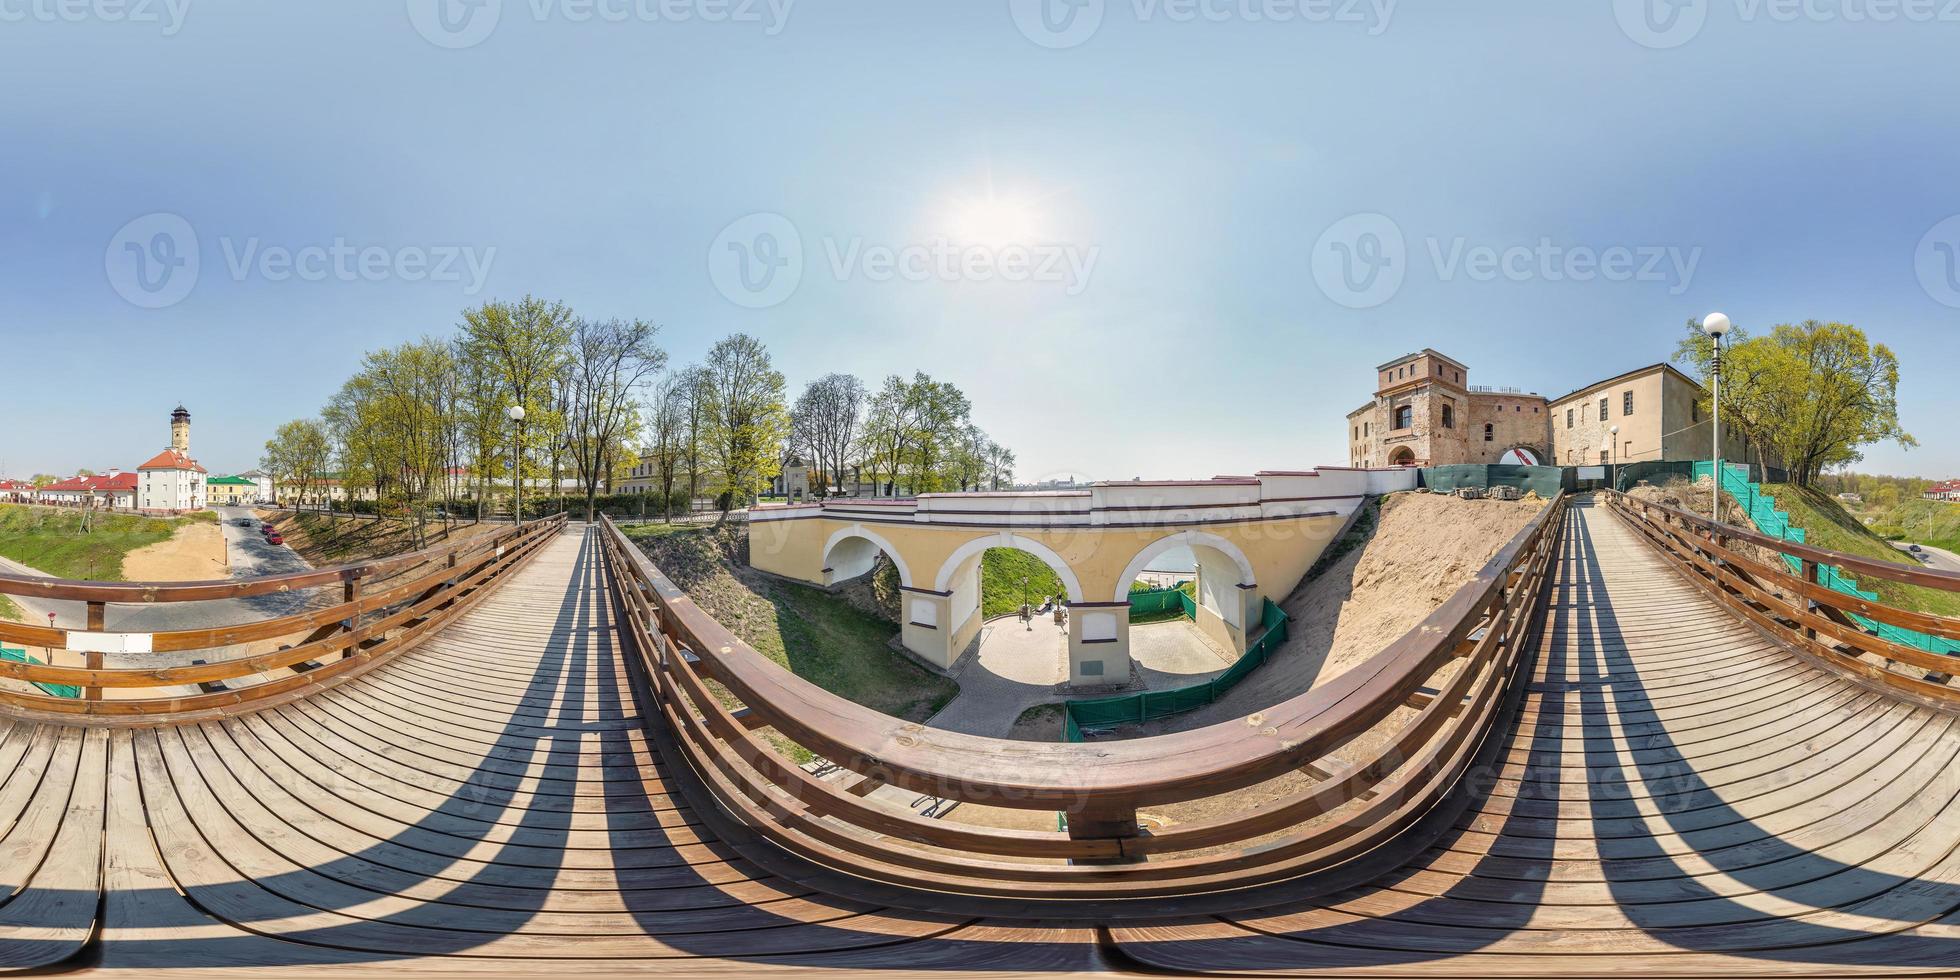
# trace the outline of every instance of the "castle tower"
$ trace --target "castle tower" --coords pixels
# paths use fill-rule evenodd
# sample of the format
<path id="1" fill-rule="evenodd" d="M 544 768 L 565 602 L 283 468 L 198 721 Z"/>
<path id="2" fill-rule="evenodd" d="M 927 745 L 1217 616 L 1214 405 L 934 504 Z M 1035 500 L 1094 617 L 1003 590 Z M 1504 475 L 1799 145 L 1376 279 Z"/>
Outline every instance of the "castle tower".
<path id="1" fill-rule="evenodd" d="M 188 453 L 189 447 L 190 415 L 186 409 L 180 405 L 173 412 L 171 416 L 171 448 L 180 452 Z"/>

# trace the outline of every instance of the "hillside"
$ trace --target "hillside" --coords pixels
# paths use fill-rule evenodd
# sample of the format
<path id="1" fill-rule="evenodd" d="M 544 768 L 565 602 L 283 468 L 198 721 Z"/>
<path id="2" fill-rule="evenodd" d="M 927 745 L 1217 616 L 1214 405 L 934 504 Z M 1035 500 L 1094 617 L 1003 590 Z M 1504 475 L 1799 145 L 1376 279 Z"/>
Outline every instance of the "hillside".
<path id="1" fill-rule="evenodd" d="M 1792 524 L 1806 530 L 1806 544 L 1914 568 L 1923 567 L 1916 560 L 1902 554 L 1883 537 L 1822 492 L 1789 484 L 1764 484 L 1763 492 L 1774 496 L 1778 507 L 1788 513 Z M 1861 588 L 1879 594 L 1881 602 L 1899 608 L 1948 616 L 1960 616 L 1960 595 L 1938 590 L 1896 583 L 1853 573 Z"/>
<path id="2" fill-rule="evenodd" d="M 418 550 L 408 523 L 396 519 L 321 513 L 261 510 L 256 512 L 261 519 L 271 521 L 284 537 L 286 544 L 313 566 L 320 567 L 379 559 Z M 422 547 L 433 547 L 508 528 L 508 524 L 482 523 L 458 523 L 446 528 L 439 522 L 431 522 L 426 529 L 426 540 Z"/>
<path id="3" fill-rule="evenodd" d="M 75 509 L 0 504 L 0 555 L 60 578 L 102 581 L 124 581 L 124 559 L 131 553 L 171 539 L 178 529 L 194 523 L 212 523 L 216 516 L 209 513 L 177 518 L 154 518 L 120 514 L 90 513 L 90 529 L 82 531 L 83 513 Z"/>
<path id="4" fill-rule="evenodd" d="M 992 548 L 983 553 L 981 563 L 982 611 L 984 618 L 1016 613 L 1023 602 L 1024 593 L 1030 603 L 1039 606 L 1043 597 L 1063 594 L 1064 587 L 1060 579 L 1048 565 L 1032 554 L 1012 548 Z M 1024 589 L 1022 582 L 1024 577 L 1028 581 Z"/>
<path id="5" fill-rule="evenodd" d="M 1893 507 L 1866 509 L 1858 512 L 1859 516 L 1871 518 L 1870 531 L 1887 539 L 1914 542 L 1942 548 L 1949 551 L 1960 551 L 1960 503 L 1919 499 L 1905 500 Z"/>

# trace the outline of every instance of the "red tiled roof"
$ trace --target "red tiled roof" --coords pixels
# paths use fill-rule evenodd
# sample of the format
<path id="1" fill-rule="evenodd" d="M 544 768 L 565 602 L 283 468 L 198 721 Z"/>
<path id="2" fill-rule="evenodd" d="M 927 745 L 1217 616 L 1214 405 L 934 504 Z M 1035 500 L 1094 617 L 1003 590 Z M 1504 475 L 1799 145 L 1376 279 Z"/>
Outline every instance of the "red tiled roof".
<path id="1" fill-rule="evenodd" d="M 50 491 L 75 492 L 136 491 L 137 487 L 137 476 L 133 473 L 120 473 L 112 476 L 102 475 L 72 477 L 52 484 L 43 489 Z M 21 484 L 22 489 L 29 485 Z"/>
<path id="2" fill-rule="evenodd" d="M 174 449 L 167 449 L 138 467 L 138 471 L 161 470 L 187 470 L 205 474 L 205 469 L 186 454 Z"/>

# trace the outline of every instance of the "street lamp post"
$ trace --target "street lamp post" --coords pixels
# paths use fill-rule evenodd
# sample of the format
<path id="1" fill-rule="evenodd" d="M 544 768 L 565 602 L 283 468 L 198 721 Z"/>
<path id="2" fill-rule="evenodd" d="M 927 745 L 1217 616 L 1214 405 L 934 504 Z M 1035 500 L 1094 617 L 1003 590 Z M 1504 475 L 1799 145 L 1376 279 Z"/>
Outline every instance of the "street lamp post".
<path id="1" fill-rule="evenodd" d="M 1618 491 L 1617 480 L 1617 452 L 1619 443 L 1617 436 L 1620 430 L 1619 426 L 1615 425 L 1609 428 L 1609 438 L 1611 442 L 1610 451 L 1610 457 L 1612 461 L 1611 476 L 1611 482 L 1614 490 Z"/>
<path id="2" fill-rule="evenodd" d="M 1720 422 L 1720 387 L 1722 342 L 1732 325 L 1730 320 L 1724 313 L 1714 312 L 1706 316 L 1702 323 L 1702 330 L 1713 340 L 1714 348 L 1713 366 L 1712 427 L 1712 453 L 1714 482 L 1711 494 L 1711 519 L 1720 523 L 1720 496 L 1722 489 L 1722 454 Z"/>
<path id="3" fill-rule="evenodd" d="M 507 410 L 507 416 L 513 421 L 515 428 L 513 451 L 514 523 L 517 528 L 522 528 L 522 488 L 521 455 L 523 423 L 525 411 L 522 405 L 512 405 Z"/>
<path id="4" fill-rule="evenodd" d="M 1023 588 L 1023 602 L 1022 611 L 1025 618 L 1024 623 L 1028 631 L 1032 631 L 1032 614 L 1028 590 L 1030 579 L 1025 575 L 1021 581 Z"/>

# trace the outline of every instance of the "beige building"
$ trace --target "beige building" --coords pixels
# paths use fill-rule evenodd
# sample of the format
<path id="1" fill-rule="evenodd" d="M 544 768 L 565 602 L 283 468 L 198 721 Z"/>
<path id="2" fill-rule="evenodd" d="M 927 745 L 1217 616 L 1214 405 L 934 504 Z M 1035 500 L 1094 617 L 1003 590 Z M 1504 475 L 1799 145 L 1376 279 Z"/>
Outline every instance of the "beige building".
<path id="1" fill-rule="evenodd" d="M 1362 468 L 1512 462 L 1532 464 L 1546 462 L 1550 451 L 1545 398 L 1531 392 L 1468 385 L 1468 367 L 1434 350 L 1426 348 L 1378 366 L 1374 398 L 1348 415 L 1350 446 L 1349 465 Z"/>
<path id="2" fill-rule="evenodd" d="M 1552 463 L 1567 466 L 1671 460 L 1704 460 L 1710 458 L 1713 422 L 1700 404 L 1707 392 L 1694 380 L 1665 362 L 1648 366 L 1584 387 L 1550 402 Z M 1724 431 L 1724 459 L 1754 461 L 1736 430 Z"/>

